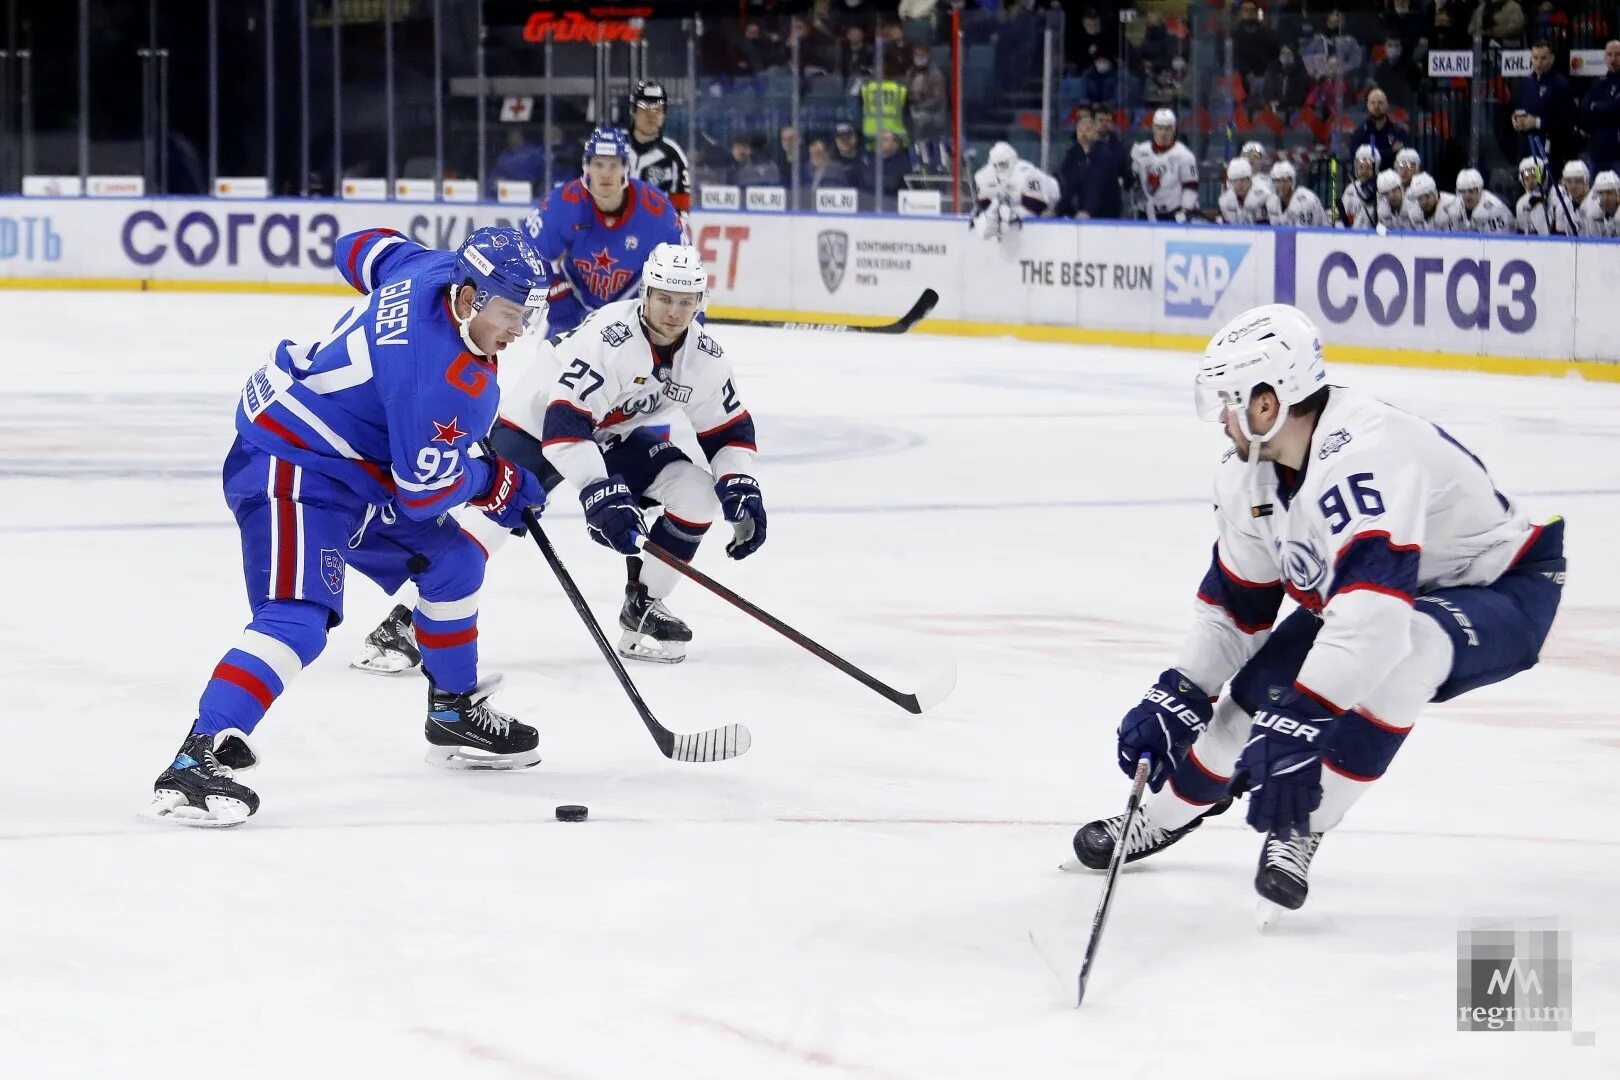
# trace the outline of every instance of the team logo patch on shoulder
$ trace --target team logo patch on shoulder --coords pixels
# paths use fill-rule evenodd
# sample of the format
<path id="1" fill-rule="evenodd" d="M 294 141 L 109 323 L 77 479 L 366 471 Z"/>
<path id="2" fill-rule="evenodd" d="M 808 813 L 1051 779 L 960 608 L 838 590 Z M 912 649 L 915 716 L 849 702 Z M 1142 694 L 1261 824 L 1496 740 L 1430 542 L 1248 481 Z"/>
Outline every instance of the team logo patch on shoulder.
<path id="1" fill-rule="evenodd" d="M 469 433 L 458 428 L 458 418 L 454 417 L 448 425 L 434 421 L 430 421 L 435 429 L 435 433 L 429 442 L 442 442 L 448 446 L 454 444 L 457 439 L 464 437 Z"/>
<path id="2" fill-rule="evenodd" d="M 701 351 L 717 358 L 723 357 L 723 351 L 717 342 L 707 335 L 700 332 L 698 336 L 697 347 Z"/>
<path id="3" fill-rule="evenodd" d="M 335 549 L 323 548 L 320 552 L 320 568 L 322 579 L 332 594 L 339 595 L 343 590 L 345 575 L 345 562 L 340 552 Z"/>
<path id="4" fill-rule="evenodd" d="M 1324 439 L 1318 454 L 1319 460 L 1324 460 L 1329 456 L 1341 449 L 1352 440 L 1351 434 L 1345 429 L 1341 428 L 1328 434 Z"/>
<path id="5" fill-rule="evenodd" d="M 607 344 L 614 347 L 621 346 L 631 338 L 631 330 L 625 323 L 616 321 L 603 328 L 601 335 L 602 340 Z"/>

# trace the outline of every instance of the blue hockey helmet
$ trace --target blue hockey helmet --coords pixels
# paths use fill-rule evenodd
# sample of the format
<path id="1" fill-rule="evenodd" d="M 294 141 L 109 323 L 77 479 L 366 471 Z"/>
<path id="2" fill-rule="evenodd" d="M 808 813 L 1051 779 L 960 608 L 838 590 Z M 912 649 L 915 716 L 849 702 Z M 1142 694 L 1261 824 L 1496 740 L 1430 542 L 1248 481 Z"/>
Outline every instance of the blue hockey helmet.
<path id="1" fill-rule="evenodd" d="M 618 157 L 628 168 L 629 156 L 629 144 L 624 134 L 616 128 L 600 127 L 593 131 L 584 143 L 581 167 L 583 172 L 587 170 L 592 157 Z"/>
<path id="2" fill-rule="evenodd" d="M 476 229 L 458 249 L 452 284 L 458 287 L 470 282 L 476 290 L 473 306 L 474 313 L 483 310 L 495 299 L 507 300 L 522 310 L 525 328 L 535 323 L 545 308 L 550 276 L 539 256 L 514 227 L 492 226 Z"/>

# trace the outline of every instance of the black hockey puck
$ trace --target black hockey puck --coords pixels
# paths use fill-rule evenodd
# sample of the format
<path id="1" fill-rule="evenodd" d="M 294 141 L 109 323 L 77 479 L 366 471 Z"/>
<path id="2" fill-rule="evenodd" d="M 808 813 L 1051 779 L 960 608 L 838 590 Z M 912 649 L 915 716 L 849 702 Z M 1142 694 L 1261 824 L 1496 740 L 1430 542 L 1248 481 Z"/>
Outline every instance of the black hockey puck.
<path id="1" fill-rule="evenodd" d="M 576 822 L 585 821 L 588 816 L 588 808 L 583 805 L 562 805 L 556 807 L 555 815 L 558 820 L 568 822 Z"/>

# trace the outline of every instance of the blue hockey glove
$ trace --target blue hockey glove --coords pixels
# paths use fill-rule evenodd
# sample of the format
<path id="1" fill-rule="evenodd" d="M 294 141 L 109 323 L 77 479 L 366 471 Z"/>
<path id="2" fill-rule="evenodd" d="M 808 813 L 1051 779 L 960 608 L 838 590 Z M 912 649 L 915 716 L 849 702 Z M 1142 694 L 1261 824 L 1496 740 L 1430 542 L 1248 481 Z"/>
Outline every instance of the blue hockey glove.
<path id="1" fill-rule="evenodd" d="M 579 494 L 591 539 L 622 554 L 633 555 L 639 551 L 635 540 L 646 530 L 634 496 L 620 477 L 615 476 L 586 485 Z"/>
<path id="2" fill-rule="evenodd" d="M 738 560 L 746 558 L 762 546 L 766 538 L 766 514 L 760 489 L 755 479 L 744 474 L 728 474 L 715 485 L 715 492 L 721 503 L 723 518 L 733 526 L 734 538 L 725 548 L 729 557 Z"/>
<path id="3" fill-rule="evenodd" d="M 1309 816 L 1321 803 L 1322 752 L 1336 722 L 1331 713 L 1314 699 L 1293 688 L 1271 688 L 1267 704 L 1256 710 L 1248 741 L 1239 758 L 1230 783 L 1232 794 L 1248 793 L 1247 821 L 1256 831 L 1265 832 L 1291 830 L 1301 835 L 1309 831 Z"/>
<path id="4" fill-rule="evenodd" d="M 1125 715 L 1118 728 L 1118 761 L 1126 775 L 1134 776 L 1138 760 L 1143 753 L 1150 754 L 1151 762 L 1148 783 L 1152 791 L 1158 792 L 1185 757 L 1188 750 L 1213 717 L 1213 705 L 1205 692 L 1175 669 L 1167 669 L 1140 702 Z"/>
<path id="5" fill-rule="evenodd" d="M 546 497 L 544 487 L 534 474 L 507 459 L 496 456 L 485 459 L 490 472 L 490 488 L 484 495 L 468 500 L 468 505 L 483 512 L 486 516 L 506 529 L 517 529 L 523 526 L 523 510 L 532 508 L 537 515 L 543 510 Z"/>

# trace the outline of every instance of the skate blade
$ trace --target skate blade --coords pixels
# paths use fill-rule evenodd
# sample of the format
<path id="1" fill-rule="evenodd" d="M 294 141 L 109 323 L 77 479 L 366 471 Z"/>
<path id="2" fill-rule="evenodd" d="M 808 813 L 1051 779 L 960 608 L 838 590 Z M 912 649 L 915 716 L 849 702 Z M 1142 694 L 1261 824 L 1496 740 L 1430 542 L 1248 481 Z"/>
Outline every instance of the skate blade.
<path id="1" fill-rule="evenodd" d="M 1288 909 L 1265 898 L 1260 898 L 1256 902 L 1253 914 L 1256 930 L 1261 933 L 1267 932 L 1277 921 L 1288 913 Z"/>
<path id="2" fill-rule="evenodd" d="M 208 805 L 207 810 L 192 806 L 183 793 L 170 789 L 155 791 L 151 801 L 139 812 L 138 817 L 147 821 L 198 828 L 229 828 L 243 825 L 252 812 L 242 800 L 219 796 L 208 796 L 205 800 Z"/>
<path id="3" fill-rule="evenodd" d="M 621 637 L 617 652 L 624 658 L 653 663 L 676 664 L 685 660 L 685 642 L 658 642 L 641 634 L 627 630 Z"/>
<path id="4" fill-rule="evenodd" d="M 353 660 L 350 665 L 352 669 L 379 676 L 392 676 L 410 673 L 418 669 L 419 664 L 413 662 L 403 654 L 376 649 L 375 647 L 368 647 L 365 653 Z"/>
<path id="5" fill-rule="evenodd" d="M 540 763 L 541 759 L 538 749 L 510 755 L 495 755 L 483 754 L 460 747 L 445 747 L 430 745 L 425 758 L 426 762 L 435 767 L 452 770 L 473 771 L 513 771 L 534 766 Z"/>
<path id="6" fill-rule="evenodd" d="M 1084 874 L 1092 874 L 1098 872 L 1084 864 L 1077 858 L 1072 858 L 1060 864 L 1057 868 L 1060 872 Z"/>

